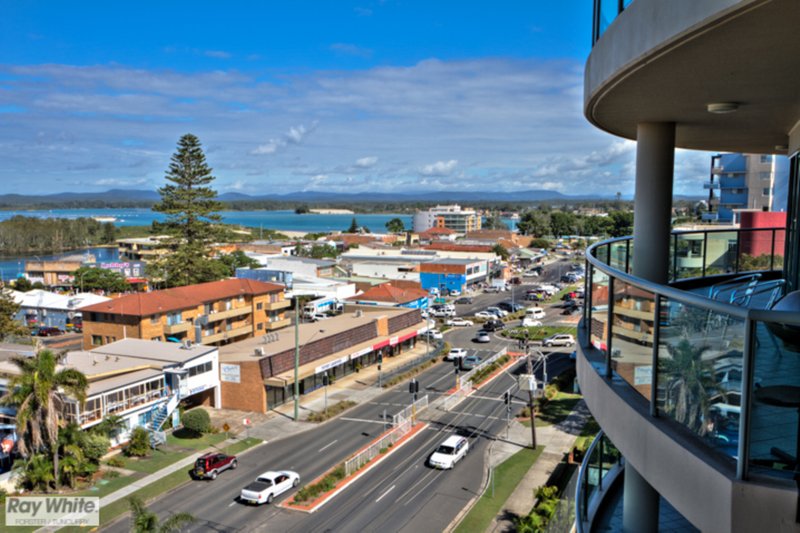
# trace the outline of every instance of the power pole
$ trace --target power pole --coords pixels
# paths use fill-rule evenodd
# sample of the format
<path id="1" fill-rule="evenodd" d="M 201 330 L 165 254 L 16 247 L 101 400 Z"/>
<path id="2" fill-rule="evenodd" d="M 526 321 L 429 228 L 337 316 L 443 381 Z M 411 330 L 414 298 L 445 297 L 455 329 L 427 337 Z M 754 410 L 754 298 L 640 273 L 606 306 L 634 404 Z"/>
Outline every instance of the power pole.
<path id="1" fill-rule="evenodd" d="M 294 309 L 295 321 L 294 335 L 295 337 L 294 370 L 294 420 L 295 422 L 299 421 L 299 380 L 298 382 L 299 366 L 299 300 L 296 294 L 294 295 L 295 301 Z"/>
<path id="2" fill-rule="evenodd" d="M 531 416 L 530 420 L 531 424 L 532 446 L 532 449 L 536 450 L 537 444 L 535 418 L 534 393 L 532 389 L 528 391 L 529 395 L 529 407 Z M 529 375 L 533 375 L 533 367 L 528 337 L 526 336 L 524 340 L 524 347 L 527 358 L 527 372 Z M 534 384 L 536 384 L 536 380 L 534 378 Z"/>

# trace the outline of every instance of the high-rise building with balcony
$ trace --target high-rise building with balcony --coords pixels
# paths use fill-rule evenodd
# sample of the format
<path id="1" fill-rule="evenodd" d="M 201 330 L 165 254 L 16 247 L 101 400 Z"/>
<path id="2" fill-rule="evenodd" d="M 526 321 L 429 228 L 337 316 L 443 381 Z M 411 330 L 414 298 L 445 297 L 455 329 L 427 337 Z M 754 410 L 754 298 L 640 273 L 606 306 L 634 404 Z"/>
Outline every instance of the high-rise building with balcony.
<path id="1" fill-rule="evenodd" d="M 709 212 L 703 215 L 704 219 L 727 223 L 736 222 L 735 211 L 746 210 L 771 211 L 786 207 L 777 205 L 775 193 L 776 185 L 788 178 L 788 161 L 786 157 L 767 154 L 749 154 L 733 153 L 713 155 L 711 159 L 711 172 L 709 181 L 703 185 L 709 190 Z"/>
<path id="2" fill-rule="evenodd" d="M 800 155 L 800 63 L 793 51 L 800 42 L 800 3 L 790 0 L 595 0 L 592 51 L 586 63 L 584 109 L 586 118 L 599 129 L 636 142 L 635 217 L 632 236 L 597 243 L 587 250 L 586 304 L 578 332 L 577 374 L 586 403 L 602 429 L 582 464 L 576 499 L 577 531 L 617 530 L 635 532 L 695 530 L 713 532 L 800 531 L 800 216 Z M 708 151 L 789 156 L 786 223 L 782 226 L 674 232 L 670 222 L 676 147 Z M 695 260 L 691 265 L 681 260 L 689 255 Z"/>

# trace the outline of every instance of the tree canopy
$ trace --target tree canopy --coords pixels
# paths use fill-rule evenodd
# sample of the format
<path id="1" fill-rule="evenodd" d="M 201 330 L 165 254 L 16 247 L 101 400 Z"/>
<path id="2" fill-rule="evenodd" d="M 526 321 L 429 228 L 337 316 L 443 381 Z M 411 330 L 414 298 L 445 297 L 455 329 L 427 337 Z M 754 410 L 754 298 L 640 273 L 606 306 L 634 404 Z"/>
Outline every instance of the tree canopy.
<path id="1" fill-rule="evenodd" d="M 385 225 L 386 229 L 391 233 L 401 233 L 405 232 L 404 222 L 399 218 L 395 217 L 388 221 Z"/>
<path id="2" fill-rule="evenodd" d="M 223 205 L 216 200 L 217 192 L 210 186 L 215 178 L 207 164 L 199 139 L 190 133 L 181 137 L 166 174 L 167 185 L 159 189 L 162 201 L 153 206 L 153 210 L 167 215 L 167 220 L 159 226 L 174 238 L 169 243 L 174 250 L 152 268 L 150 272 L 162 276 L 168 286 L 181 286 L 217 280 L 225 275 L 226 268 L 212 259 L 210 245 L 218 238 L 221 216 L 217 213 Z"/>
<path id="3" fill-rule="evenodd" d="M 502 260 L 507 260 L 509 257 L 509 253 L 507 249 L 500 244 L 498 243 L 493 246 L 491 250 L 492 252 L 501 257 Z"/>
<path id="4" fill-rule="evenodd" d="M 10 291 L 4 288 L 0 288 L 0 339 L 12 335 L 26 335 L 30 333 L 26 326 L 14 318 L 20 310 L 20 305 L 14 300 Z"/>
<path id="5" fill-rule="evenodd" d="M 118 273 L 107 269 L 83 266 L 72 273 L 74 278 L 73 285 L 83 291 L 93 291 L 100 290 L 111 293 L 125 292 L 132 288 L 125 277 Z"/>
<path id="6" fill-rule="evenodd" d="M 507 230 L 509 229 L 508 225 L 503 222 L 500 216 L 496 213 L 492 213 L 483 221 L 482 226 L 483 229 L 492 230 Z"/>

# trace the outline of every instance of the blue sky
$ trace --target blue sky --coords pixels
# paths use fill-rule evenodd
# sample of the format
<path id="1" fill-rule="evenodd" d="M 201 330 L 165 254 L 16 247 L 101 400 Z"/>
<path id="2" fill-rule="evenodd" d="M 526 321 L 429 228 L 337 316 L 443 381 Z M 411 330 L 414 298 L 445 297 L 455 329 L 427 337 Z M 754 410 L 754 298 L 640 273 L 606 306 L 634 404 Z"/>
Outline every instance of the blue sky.
<path id="1" fill-rule="evenodd" d="M 188 131 L 201 138 L 219 190 L 259 194 L 302 190 L 361 191 L 554 189 L 566 193 L 633 194 L 633 144 L 595 130 L 582 116 L 582 68 L 590 49 L 591 2 L 587 0 L 537 1 L 449 1 L 135 2 L 40 2 L 0 0 L 0 181 L 5 192 L 32 193 L 159 187 L 178 138 Z M 675 192 L 699 194 L 708 165 L 707 154 L 678 154 Z"/>

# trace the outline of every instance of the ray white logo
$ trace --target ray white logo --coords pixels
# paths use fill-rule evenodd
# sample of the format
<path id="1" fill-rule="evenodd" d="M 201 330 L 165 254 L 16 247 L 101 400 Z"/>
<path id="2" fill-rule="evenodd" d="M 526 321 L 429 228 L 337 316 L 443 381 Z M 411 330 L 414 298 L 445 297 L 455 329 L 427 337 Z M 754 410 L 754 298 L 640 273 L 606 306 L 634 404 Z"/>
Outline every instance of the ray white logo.
<path id="1" fill-rule="evenodd" d="M 54 497 L 7 497 L 5 509 L 6 513 L 6 526 L 99 526 L 99 497 Z"/>

